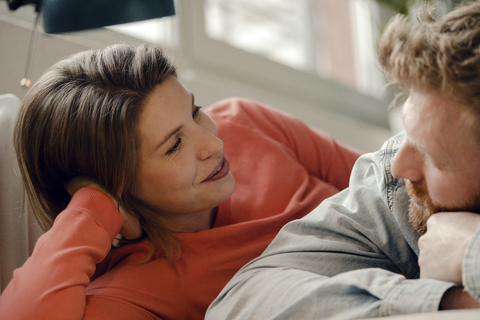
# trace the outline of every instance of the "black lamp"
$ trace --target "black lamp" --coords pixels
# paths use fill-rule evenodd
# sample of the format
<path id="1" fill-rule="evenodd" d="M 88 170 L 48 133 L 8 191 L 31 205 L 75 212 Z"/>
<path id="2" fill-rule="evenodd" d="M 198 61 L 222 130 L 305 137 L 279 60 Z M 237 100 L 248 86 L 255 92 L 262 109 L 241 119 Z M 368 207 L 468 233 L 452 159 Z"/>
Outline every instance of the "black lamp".
<path id="1" fill-rule="evenodd" d="M 27 61 L 25 76 L 21 81 L 22 86 L 27 88 L 32 84 L 29 76 L 31 72 L 31 62 L 35 45 L 36 35 L 36 29 L 41 11 L 43 17 L 44 29 L 46 33 L 59 33 L 79 31 L 107 26 L 170 16 L 175 15 L 174 0 L 6 0 L 10 10 L 15 10 L 24 5 L 31 4 L 35 5 L 35 9 L 37 16 L 32 32 Z"/>
<path id="2" fill-rule="evenodd" d="M 174 0 L 7 0 L 8 5 L 11 10 L 15 10 L 19 7 L 28 4 L 35 4 L 37 13 L 41 11 L 43 17 L 44 29 L 46 33 L 60 33 L 84 30 L 119 24 L 170 16 L 175 15 Z"/>

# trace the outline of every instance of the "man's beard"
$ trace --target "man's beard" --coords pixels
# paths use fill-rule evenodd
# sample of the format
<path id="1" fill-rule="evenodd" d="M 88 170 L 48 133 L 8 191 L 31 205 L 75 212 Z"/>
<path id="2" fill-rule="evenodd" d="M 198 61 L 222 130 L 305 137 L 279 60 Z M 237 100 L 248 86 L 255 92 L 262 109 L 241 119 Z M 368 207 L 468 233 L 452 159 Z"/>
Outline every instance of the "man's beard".
<path id="1" fill-rule="evenodd" d="M 406 179 L 405 180 L 406 187 L 409 195 L 412 199 L 412 196 L 422 201 L 424 206 L 422 207 L 418 205 L 411 199 L 410 200 L 408 216 L 410 222 L 416 231 L 421 235 L 425 234 L 427 230 L 426 224 L 429 217 L 435 213 L 439 212 L 454 211 L 464 211 L 480 213 L 480 189 L 475 195 L 475 196 L 465 201 L 465 204 L 457 205 L 451 208 L 447 208 L 433 203 L 428 193 L 422 190 L 416 185 Z"/>
<path id="2" fill-rule="evenodd" d="M 409 221 L 417 232 L 421 235 L 426 234 L 426 224 L 428 219 L 433 213 L 438 212 L 438 207 L 434 205 L 429 195 L 414 184 L 408 180 L 405 180 L 407 191 L 410 197 L 411 197 L 408 211 Z M 419 206 L 413 201 L 412 197 L 416 198 L 423 202 L 424 207 Z"/>

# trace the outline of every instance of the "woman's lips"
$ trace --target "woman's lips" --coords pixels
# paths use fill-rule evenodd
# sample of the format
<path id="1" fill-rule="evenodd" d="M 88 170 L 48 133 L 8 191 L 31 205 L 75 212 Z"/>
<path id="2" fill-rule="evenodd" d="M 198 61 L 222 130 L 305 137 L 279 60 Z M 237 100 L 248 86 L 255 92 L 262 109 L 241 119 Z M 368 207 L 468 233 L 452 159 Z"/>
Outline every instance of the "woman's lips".
<path id="1" fill-rule="evenodd" d="M 229 168 L 229 164 L 228 160 L 224 157 L 222 157 L 222 158 L 216 167 L 212 172 L 206 179 L 201 182 L 205 182 L 218 180 L 222 178 L 228 174 L 230 169 Z"/>

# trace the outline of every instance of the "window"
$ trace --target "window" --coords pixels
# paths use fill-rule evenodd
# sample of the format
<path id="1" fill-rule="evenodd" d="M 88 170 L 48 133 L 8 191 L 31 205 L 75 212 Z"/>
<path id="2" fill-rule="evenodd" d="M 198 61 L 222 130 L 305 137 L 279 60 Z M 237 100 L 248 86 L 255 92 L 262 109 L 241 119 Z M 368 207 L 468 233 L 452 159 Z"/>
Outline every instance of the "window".
<path id="1" fill-rule="evenodd" d="M 152 43 L 169 47 L 173 46 L 177 37 L 176 32 L 177 29 L 175 25 L 176 21 L 176 16 L 166 17 L 155 19 L 120 25 L 111 26 L 106 28 L 140 39 Z"/>
<path id="2" fill-rule="evenodd" d="M 309 72 L 372 95 L 380 95 L 384 84 L 384 79 L 376 64 L 375 41 L 381 26 L 376 2 L 364 0 L 251 0 L 205 0 L 205 34 L 210 38 L 259 55 L 302 71 Z"/>
<path id="3" fill-rule="evenodd" d="M 134 38 L 120 41 L 135 41 L 135 38 L 162 46 L 181 65 L 181 69 L 191 75 L 200 73 L 225 80 L 222 84 L 231 83 L 243 84 L 275 94 L 279 93 L 291 100 L 336 112 L 373 125 L 388 128 L 388 113 L 389 95 L 383 91 L 384 79 L 377 62 L 375 50 L 375 40 L 384 20 L 379 16 L 377 2 L 372 0 L 177 0 L 175 4 L 177 13 L 174 17 L 169 17 L 119 26 L 108 27 L 105 31 L 115 30 Z M 111 36 L 111 41 L 118 42 L 118 37 Z M 101 32 L 96 30 L 92 35 Z M 237 94 L 232 88 L 231 93 Z"/>
<path id="4" fill-rule="evenodd" d="M 195 92 L 198 99 L 204 106 L 223 98 L 237 95 L 257 100 L 293 114 L 312 126 L 319 127 L 331 133 L 336 139 L 366 151 L 373 151 L 390 136 L 387 106 L 393 96 L 380 90 L 383 85 L 374 84 L 380 71 L 375 66 L 376 59 L 374 50 L 376 34 L 389 16 L 377 16 L 375 0 L 261 0 L 257 3 L 277 7 L 276 11 L 270 7 L 256 9 L 254 2 L 250 1 L 249 6 L 241 6 L 242 14 L 232 26 L 233 31 L 227 32 L 220 27 L 228 22 L 219 20 L 218 10 L 223 10 L 221 4 L 231 7 L 246 0 L 217 1 L 207 0 L 176 0 L 177 16 L 117 27 L 89 30 L 68 34 L 39 37 L 39 45 L 52 47 L 54 51 L 38 51 L 43 53 L 41 64 L 36 62 L 37 73 L 65 55 L 84 49 L 102 47 L 115 43 L 136 43 L 145 41 L 160 45 L 175 61 L 179 67 L 179 77 L 186 87 Z M 31 6 L 25 6 L 11 13 L 6 7 L 0 8 L 0 20 L 30 29 L 36 16 Z M 259 11 L 257 18 L 258 40 L 249 42 L 253 28 L 241 30 L 239 22 L 252 20 L 247 9 Z M 28 45 L 28 37 L 24 33 L 8 38 L 15 44 L 21 36 Z M 25 94 L 15 87 L 7 91 Z M 15 65 L 22 65 L 25 61 L 19 61 Z"/>
<path id="5" fill-rule="evenodd" d="M 225 42 L 233 46 L 261 55 L 278 62 L 303 70 L 309 70 L 315 65 L 312 51 L 309 47 L 314 46 L 314 39 L 311 26 L 311 16 L 308 10 L 308 0 L 269 0 L 265 1 L 247 0 L 232 1 L 224 0 L 207 0 L 205 4 L 205 29 L 207 36 L 213 39 Z"/>

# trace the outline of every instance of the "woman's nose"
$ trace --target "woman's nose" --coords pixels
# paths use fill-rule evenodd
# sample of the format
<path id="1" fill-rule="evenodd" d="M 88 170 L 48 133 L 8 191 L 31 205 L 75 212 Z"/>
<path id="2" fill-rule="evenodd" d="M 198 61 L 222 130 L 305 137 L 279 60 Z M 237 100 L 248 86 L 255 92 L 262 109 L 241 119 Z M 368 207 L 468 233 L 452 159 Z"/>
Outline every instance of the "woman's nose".
<path id="1" fill-rule="evenodd" d="M 409 180 L 413 182 L 420 182 L 423 178 L 423 161 L 424 157 L 415 147 L 408 144 L 408 142 L 404 142 L 400 148 L 397 152 L 392 162 L 392 168 L 391 168 L 393 176 L 397 178 L 404 178 Z"/>
<path id="2" fill-rule="evenodd" d="M 197 142 L 199 140 L 198 156 L 200 160 L 204 160 L 209 158 L 210 156 L 215 155 L 222 151 L 224 146 L 224 142 L 211 132 L 207 130 L 202 130 L 201 134 L 199 134 Z"/>

